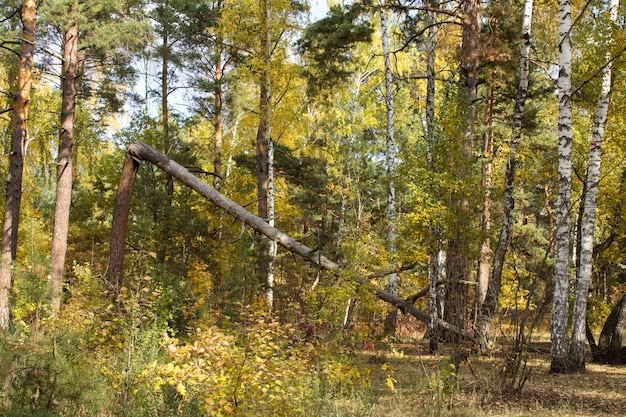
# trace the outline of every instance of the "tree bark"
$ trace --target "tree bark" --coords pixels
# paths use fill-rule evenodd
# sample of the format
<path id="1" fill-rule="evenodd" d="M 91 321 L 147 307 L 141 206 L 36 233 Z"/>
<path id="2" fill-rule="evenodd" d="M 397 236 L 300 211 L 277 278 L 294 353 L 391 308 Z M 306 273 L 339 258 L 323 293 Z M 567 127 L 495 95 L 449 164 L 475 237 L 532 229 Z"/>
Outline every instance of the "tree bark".
<path id="1" fill-rule="evenodd" d="M 110 241 L 110 248 L 108 264 L 106 272 L 106 280 L 107 288 L 110 292 L 113 299 L 116 297 L 118 289 L 123 286 L 124 266 L 125 241 L 131 203 L 131 199 L 137 172 L 140 166 L 141 160 L 131 155 L 131 153 L 127 152 L 122 170 L 114 207 L 112 227 Z"/>
<path id="2" fill-rule="evenodd" d="M 57 176 L 57 184 L 54 215 L 54 222 L 51 251 L 51 281 L 52 289 L 51 306 L 53 315 L 59 312 L 61 302 L 64 267 L 67 245 L 73 181 L 73 155 L 77 65 L 78 55 L 77 51 L 79 31 L 77 22 L 72 22 L 63 33 L 63 60 L 61 76 L 62 103 L 61 114 L 61 127 L 59 137 Z"/>
<path id="3" fill-rule="evenodd" d="M 570 349 L 570 361 L 575 371 L 585 371 L 585 354 L 587 303 L 591 281 L 593 258 L 593 241 L 595 229 L 596 206 L 598 192 L 603 139 L 610 101 L 612 70 L 612 64 L 610 60 L 608 65 L 603 68 L 601 90 L 596 107 L 592 132 L 590 137 L 589 160 L 587 169 L 582 227 L 579 231 L 581 244 L 581 249 L 579 255 L 579 264 L 575 298 L 572 319 L 572 335 Z M 611 21 L 616 22 L 619 0 L 612 0 L 608 6 Z"/>
<path id="4" fill-rule="evenodd" d="M 24 151 L 28 136 L 27 125 L 34 58 L 37 4 L 35 0 L 24 0 L 21 11 L 22 31 L 16 91 L 13 100 L 11 147 L 9 159 L 9 169 L 5 194 L 5 206 L 0 267 L 0 330 L 6 330 L 10 324 L 10 312 L 9 293 L 12 283 L 12 269 L 16 258 L 22 189 L 22 183 L 24 160 Z"/>
<path id="5" fill-rule="evenodd" d="M 555 259 L 554 276 L 555 282 L 552 313 L 551 338 L 551 366 L 550 371 L 556 373 L 564 373 L 572 371 L 568 359 L 567 336 L 568 304 L 569 262 L 571 191 L 572 155 L 572 109 L 571 86 L 571 62 L 572 56 L 571 29 L 572 25 L 570 0 L 559 0 L 559 60 L 558 95 L 559 107 L 558 130 L 559 135 L 558 156 L 558 188 L 556 225 L 555 238 Z"/>
<path id="6" fill-rule="evenodd" d="M 598 361 L 602 363 L 617 364 L 624 363 L 621 356 L 623 337 L 623 329 L 626 324 L 626 294 L 624 294 L 620 300 L 611 311 L 602 329 L 598 344 Z"/>
<path id="7" fill-rule="evenodd" d="M 222 66 L 222 34 L 218 32 L 216 39 L 216 54 L 217 60 L 215 66 L 215 85 L 213 93 L 214 95 L 215 118 L 214 123 L 214 171 L 215 175 L 213 181 L 214 188 L 219 191 L 223 181 L 222 174 L 222 157 L 223 135 L 223 96 L 222 85 L 224 73 L 224 69 Z M 218 2 L 218 11 L 222 9 L 221 2 Z"/>
<path id="8" fill-rule="evenodd" d="M 494 135 L 493 126 L 495 98 L 494 88 L 490 86 L 489 97 L 487 103 L 485 118 L 485 125 L 487 130 L 483 135 L 483 144 L 482 148 L 483 156 L 486 160 L 482 164 L 482 177 L 483 203 L 481 221 L 481 231 L 483 235 L 483 240 L 480 245 L 479 261 L 477 277 L 476 300 L 476 315 L 477 317 L 486 298 L 493 253 L 491 249 L 489 236 L 491 228 L 491 196 L 492 174 L 492 164 L 491 159 L 493 156 L 494 146 L 493 139 Z"/>
<path id="9" fill-rule="evenodd" d="M 326 270 L 340 272 L 344 270 L 341 266 L 283 232 L 270 225 L 263 219 L 254 215 L 200 180 L 183 167 L 151 147 L 141 142 L 137 142 L 129 146 L 127 153 L 131 157 L 125 159 L 127 165 L 141 160 L 145 160 L 152 163 L 184 184 L 194 190 L 230 215 L 272 240 L 286 249 L 301 256 L 305 260 Z M 380 299 L 392 305 L 424 322 L 430 322 L 430 315 L 415 308 L 411 301 L 378 289 L 368 282 L 366 278 L 350 274 L 345 274 L 348 278 L 369 289 Z M 129 216 L 122 211 L 129 209 L 130 205 L 123 202 L 132 191 L 132 186 L 118 190 L 114 212 L 122 216 Z M 473 333 L 438 318 L 437 325 L 441 328 L 465 338 L 473 340 Z M 109 256 L 108 270 L 123 271 L 123 256 Z M 117 239 L 110 241 L 122 247 L 110 248 L 110 252 L 124 252 L 123 245 L 126 235 L 126 230 L 121 230 Z M 121 275 L 118 282 L 124 282 Z M 119 265 L 111 265 L 114 261 Z"/>
<path id="10" fill-rule="evenodd" d="M 491 345 L 490 328 L 493 316 L 498 305 L 503 269 L 513 223 L 513 218 L 515 206 L 514 191 L 514 186 L 517 164 L 517 151 L 521 137 L 522 129 L 522 120 L 528 90 L 529 76 L 529 57 L 531 46 L 531 35 L 533 4 L 533 0 L 526 0 L 524 4 L 524 10 L 521 35 L 520 56 L 520 76 L 513 116 L 512 129 L 504 181 L 503 204 L 503 215 L 500 233 L 493 257 L 493 262 L 485 299 L 481 306 L 476 328 L 477 335 L 484 349 Z"/>
<path id="11" fill-rule="evenodd" d="M 274 144 L 272 134 L 272 105 L 270 72 L 272 52 L 271 43 L 271 2 L 267 0 L 262 0 L 261 33 L 261 50 L 264 61 L 264 67 L 262 72 L 259 132 L 261 132 L 263 126 L 266 151 L 266 208 L 267 212 L 265 216 L 258 215 L 267 219 L 270 226 L 274 226 L 275 222 L 274 149 Z M 259 269 L 261 282 L 265 281 L 267 302 L 271 309 L 274 303 L 274 266 L 277 253 L 277 243 L 271 239 L 268 246 L 261 244 L 259 259 Z M 263 181 L 262 177 L 258 177 L 257 181 Z M 259 139 L 257 136 L 257 145 Z"/>
<path id="12" fill-rule="evenodd" d="M 390 37 L 387 16 L 387 10 L 381 7 L 380 12 L 382 49 L 384 62 L 385 84 L 386 126 L 386 163 L 387 187 L 387 250 L 389 262 L 393 265 L 395 263 L 396 249 L 396 210 L 395 187 L 394 183 L 396 160 L 396 148 L 394 134 L 394 103 L 393 78 L 390 55 Z M 392 335 L 396 333 L 397 311 L 395 308 L 389 315 L 387 319 L 387 332 Z M 397 295 L 398 277 L 398 273 L 393 273 L 388 276 L 388 291 L 392 294 Z"/>
<path id="13" fill-rule="evenodd" d="M 462 40 L 461 49 L 459 107 L 465 111 L 463 131 L 460 146 L 461 155 L 458 161 L 452 161 L 452 167 L 457 178 L 467 183 L 471 183 L 471 164 L 473 157 L 473 139 L 476 116 L 476 106 L 480 57 L 481 14 L 480 10 L 481 4 L 480 0 L 466 0 L 464 4 L 462 27 Z M 457 214 L 448 246 L 446 272 L 447 276 L 446 301 L 444 316 L 446 320 L 461 328 L 466 328 L 468 324 L 468 292 L 466 283 L 469 275 L 469 246 L 466 234 L 470 227 L 470 202 L 467 190 L 452 194 L 452 206 Z M 445 337 L 451 342 L 455 343 L 460 341 L 457 334 L 451 334 Z"/>
<path id="14" fill-rule="evenodd" d="M 438 350 L 439 334 L 437 323 L 439 319 L 443 318 L 444 308 L 445 287 L 441 283 L 445 276 L 446 255 L 442 243 L 442 232 L 440 227 L 433 226 L 430 232 L 432 238 L 430 251 L 428 272 L 429 276 L 429 304 L 430 326 L 429 349 L 432 355 Z M 437 13 L 427 11 L 429 28 L 426 42 L 427 80 L 425 115 L 423 126 L 426 149 L 427 166 L 430 173 L 435 173 L 436 169 L 433 156 L 436 143 L 435 120 L 435 96 L 436 90 L 435 79 L 436 75 L 435 62 L 437 27 Z"/>

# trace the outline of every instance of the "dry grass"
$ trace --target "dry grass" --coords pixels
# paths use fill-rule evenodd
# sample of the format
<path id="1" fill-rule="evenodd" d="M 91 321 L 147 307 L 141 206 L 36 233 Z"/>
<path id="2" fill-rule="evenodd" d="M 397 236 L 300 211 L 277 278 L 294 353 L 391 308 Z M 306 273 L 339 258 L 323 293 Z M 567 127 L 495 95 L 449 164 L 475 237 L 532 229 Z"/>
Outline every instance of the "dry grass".
<path id="1" fill-rule="evenodd" d="M 626 417 L 626 367 L 615 367 L 603 365 L 587 364 L 587 373 L 568 375 L 549 375 L 549 357 L 546 343 L 538 343 L 531 346 L 527 364 L 532 367 L 532 375 L 522 391 L 516 395 L 506 394 L 499 389 L 500 372 L 503 362 L 503 352 L 498 352 L 489 357 L 471 357 L 460 365 L 457 378 L 448 376 L 451 352 L 443 348 L 440 355 L 429 355 L 427 345 L 421 343 L 415 344 L 397 344 L 373 351 L 360 352 L 359 356 L 372 371 L 372 387 L 366 392 L 357 393 L 352 399 L 334 403 L 321 415 L 346 416 L 398 417 L 415 416 L 488 416 L 519 417 L 525 416 L 618 417 Z M 386 379 L 390 374 L 395 380 L 395 391 L 390 390 L 386 384 Z M 392 365 L 394 371 L 390 373 L 382 369 L 382 364 Z"/>

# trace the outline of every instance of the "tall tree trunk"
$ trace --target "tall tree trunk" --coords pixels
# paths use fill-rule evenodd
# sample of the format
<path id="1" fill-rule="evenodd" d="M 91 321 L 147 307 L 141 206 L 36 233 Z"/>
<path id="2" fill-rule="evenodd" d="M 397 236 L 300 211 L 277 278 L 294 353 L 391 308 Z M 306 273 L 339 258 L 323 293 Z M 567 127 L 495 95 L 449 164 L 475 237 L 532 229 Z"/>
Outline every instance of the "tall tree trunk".
<path id="1" fill-rule="evenodd" d="M 572 334 L 570 350 L 570 361 L 574 371 L 585 371 L 585 354 L 587 303 L 591 281 L 593 258 L 593 240 L 595 228 L 595 219 L 603 139 L 610 101 L 612 70 L 611 61 L 603 70 L 601 90 L 596 107 L 592 132 L 590 138 L 589 161 L 587 170 L 582 227 L 579 232 L 581 236 L 581 250 L 579 256 L 579 274 L 577 278 L 576 292 L 572 320 Z M 616 22 L 619 0 L 611 0 L 608 7 L 611 21 Z"/>
<path id="2" fill-rule="evenodd" d="M 63 60 L 61 76 L 62 103 L 61 112 L 61 127 L 59 137 L 56 197 L 55 201 L 54 222 L 51 251 L 51 275 L 52 295 L 51 304 L 53 315 L 59 312 L 61 301 L 64 266 L 67 246 L 72 189 L 73 185 L 73 154 L 75 107 L 76 99 L 77 52 L 78 40 L 78 24 L 74 22 L 70 24 L 63 34 Z"/>
<path id="3" fill-rule="evenodd" d="M 169 155 L 172 146 L 169 123 L 169 101 L 170 85 L 169 69 L 172 52 L 172 46 L 170 42 L 170 15 L 171 13 L 169 0 L 166 0 L 163 5 L 162 24 L 161 77 L 161 113 L 162 145 L 163 153 Z M 167 257 L 168 243 L 170 240 L 170 226 L 174 188 L 173 178 L 169 175 L 165 175 L 165 180 L 166 202 L 163 215 L 161 222 L 163 239 L 158 245 L 157 258 L 160 262 L 165 262 Z M 157 213 L 154 218 L 158 220 Z"/>
<path id="4" fill-rule="evenodd" d="M 553 299 L 551 333 L 551 372 L 560 373 L 569 372 L 567 340 L 568 306 L 569 263 L 571 192 L 572 154 L 572 108 L 571 85 L 571 60 L 572 56 L 571 29 L 572 25 L 570 0 L 559 0 L 559 60 L 558 95 L 559 107 L 558 130 L 559 135 L 558 158 L 558 186 L 557 209 L 555 237 L 555 257 L 554 278 L 555 282 Z"/>
<path id="5" fill-rule="evenodd" d="M 461 139 L 461 154 L 459 160 L 452 162 L 455 176 L 467 183 L 471 183 L 471 164 L 473 157 L 473 140 L 476 111 L 480 49 L 481 19 L 481 0 L 468 0 L 464 2 L 462 43 L 461 50 L 459 107 L 465 111 L 464 128 Z M 469 271 L 469 248 L 467 235 L 470 225 L 470 202 L 467 190 L 452 194 L 452 207 L 457 213 L 451 236 L 448 242 L 448 249 L 446 270 L 447 280 L 445 315 L 447 321 L 460 328 L 467 328 L 468 320 L 468 293 L 467 286 Z M 448 338 L 452 343 L 460 340 L 457 334 L 450 334 Z"/>
<path id="6" fill-rule="evenodd" d="M 429 349 L 431 353 L 435 353 L 438 349 L 439 335 L 438 320 L 443 318 L 444 307 L 443 302 L 444 296 L 443 292 L 445 287 L 439 283 L 444 280 L 446 258 L 442 243 L 442 232 L 440 227 L 434 226 L 431 230 L 431 249 L 429 257 L 429 297 L 430 333 Z M 432 173 L 436 172 L 433 156 L 436 138 L 435 125 L 435 94 L 436 90 L 435 79 L 436 75 L 435 68 L 436 41 L 437 31 L 437 13 L 427 11 L 429 28 L 426 42 L 427 82 L 426 94 L 425 117 L 423 123 L 424 137 L 426 145 L 427 168 Z"/>
<path id="7" fill-rule="evenodd" d="M 533 7 L 533 0 L 525 0 L 524 7 L 521 36 L 520 55 L 520 76 L 513 116 L 512 129 L 504 181 L 503 204 L 503 215 L 501 229 L 493 258 L 493 263 L 484 301 L 481 306 L 476 327 L 476 331 L 483 348 L 491 346 L 490 326 L 499 298 L 503 268 L 513 223 L 513 217 L 515 205 L 514 194 L 514 186 L 517 164 L 517 151 L 522 131 L 522 120 L 528 90 L 529 76 L 529 57 L 531 45 L 531 34 Z"/>
<path id="8" fill-rule="evenodd" d="M 36 0 L 24 0 L 21 11 L 22 31 L 16 90 L 14 97 L 12 116 L 11 152 L 9 158 L 9 169 L 5 197 L 5 211 L 3 227 L 0 269 L 0 330 L 6 330 L 10 324 L 10 312 L 9 293 L 12 283 L 12 268 L 16 258 L 22 189 L 22 181 L 24 161 L 24 151 L 28 135 L 27 127 L 30 93 L 32 82 L 32 70 L 34 59 L 36 19 Z"/>
<path id="9" fill-rule="evenodd" d="M 388 186 L 387 205 L 387 249 L 389 261 L 392 265 L 395 263 L 396 241 L 396 211 L 395 186 L 394 182 L 396 161 L 396 148 L 394 134 L 394 105 L 393 78 L 390 55 L 390 39 L 387 16 L 387 8 L 380 8 L 381 34 L 381 38 L 385 72 L 385 98 L 387 122 L 386 129 L 386 170 Z M 393 309 L 386 321 L 387 332 L 395 335 L 397 318 L 397 309 Z M 397 284 L 398 273 L 393 273 L 388 276 L 388 290 L 392 295 L 397 295 Z"/>
<path id="10" fill-rule="evenodd" d="M 483 240 L 480 245 L 479 262 L 477 277 L 476 296 L 476 315 L 478 315 L 486 296 L 489 279 L 492 254 L 490 243 L 489 235 L 491 228 L 491 196 L 492 174 L 492 166 L 491 159 L 493 155 L 494 146 L 493 141 L 494 134 L 493 125 L 495 98 L 494 88 L 490 87 L 489 96 L 486 107 L 485 120 L 486 131 L 483 135 L 483 145 L 482 149 L 485 160 L 482 164 L 482 177 L 483 203 L 481 221 L 481 231 L 483 235 Z"/>
<path id="11" fill-rule="evenodd" d="M 273 208 L 273 177 L 272 179 L 272 189 L 269 188 L 270 173 L 269 162 L 271 148 L 273 154 L 273 144 L 270 145 L 271 127 L 271 110 L 270 71 L 271 50 L 269 24 L 270 11 L 269 0 L 263 0 L 261 4 L 261 22 L 260 51 L 263 57 L 264 65 L 260 81 L 259 120 L 256 141 L 256 160 L 257 202 L 258 216 L 267 221 L 273 221 L 273 211 L 270 219 L 270 204 Z M 273 301 L 272 283 L 267 281 L 273 280 L 272 262 L 274 244 L 267 245 L 266 242 L 261 241 L 257 262 L 257 271 L 259 284 L 265 287 L 268 301 Z"/>
<path id="12" fill-rule="evenodd" d="M 222 65 L 222 42 L 221 35 L 218 34 L 216 42 L 216 51 L 217 61 L 215 67 L 215 72 L 214 105 L 215 109 L 214 132 L 214 168 L 213 170 L 215 174 L 213 182 L 213 186 L 218 190 L 220 189 L 223 181 L 222 174 L 222 156 L 223 134 L 223 95 L 222 86 L 224 71 Z M 221 11 L 221 5 L 219 6 Z"/>

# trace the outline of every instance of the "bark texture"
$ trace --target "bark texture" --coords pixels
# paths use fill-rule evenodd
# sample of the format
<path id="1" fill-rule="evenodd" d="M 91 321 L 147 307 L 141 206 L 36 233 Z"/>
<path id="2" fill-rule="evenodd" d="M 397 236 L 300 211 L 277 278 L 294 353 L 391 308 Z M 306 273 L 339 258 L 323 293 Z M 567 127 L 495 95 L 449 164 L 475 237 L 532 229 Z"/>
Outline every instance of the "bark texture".
<path id="1" fill-rule="evenodd" d="M 558 102 L 559 106 L 558 129 L 559 140 L 558 149 L 558 187 L 555 240 L 554 292 L 552 310 L 551 341 L 551 372 L 560 373 L 569 372 L 571 368 L 569 365 L 567 339 L 569 264 L 571 193 L 572 156 L 572 109 L 571 86 L 571 64 L 572 54 L 571 33 L 572 21 L 570 0 L 559 0 L 559 55 Z"/>
<path id="2" fill-rule="evenodd" d="M 593 242 L 595 227 L 596 207 L 599 183 L 602 148 L 602 144 L 609 107 L 611 91 L 612 64 L 610 60 L 608 65 L 603 68 L 601 89 L 596 106 L 592 131 L 589 141 L 589 159 L 586 178 L 582 222 L 580 230 L 580 243 L 579 264 L 575 298 L 572 319 L 572 333 L 570 349 L 570 356 L 571 364 L 575 371 L 585 371 L 585 355 L 587 303 L 591 281 L 593 258 Z M 609 6 L 610 20 L 616 22 L 619 0 L 611 0 Z"/>
<path id="3" fill-rule="evenodd" d="M 60 310 L 65 259 L 67 246 L 71 198 L 73 183 L 73 161 L 74 127 L 76 95 L 76 86 L 78 51 L 77 52 L 79 31 L 77 23 L 71 23 L 63 34 L 63 61 L 61 77 L 62 102 L 57 167 L 57 184 L 54 215 L 54 222 L 51 252 L 51 275 L 52 295 L 51 304 L 53 315 Z"/>
<path id="4" fill-rule="evenodd" d="M 626 363 L 626 348 L 622 347 L 623 341 L 623 331 L 626 324 L 626 295 L 625 293 L 612 310 L 604 325 L 599 339 L 598 348 L 595 361 L 597 362 L 613 364 L 622 364 Z"/>
<path id="5" fill-rule="evenodd" d="M 394 180 L 396 161 L 396 149 L 394 133 L 394 106 L 393 75 L 391 66 L 390 51 L 390 37 L 388 25 L 387 12 L 385 8 L 380 8 L 381 34 L 381 39 L 384 63 L 385 75 L 386 134 L 386 159 L 387 191 L 387 251 L 390 264 L 395 264 L 396 242 L 396 209 L 395 186 Z M 398 273 L 393 273 L 388 276 L 388 291 L 392 294 L 397 295 L 398 277 Z M 387 321 L 388 333 L 395 334 L 396 327 L 397 310 L 395 308 L 390 314 Z"/>
<path id="6" fill-rule="evenodd" d="M 110 242 L 110 248 L 108 264 L 106 272 L 106 284 L 113 297 L 117 294 L 117 290 L 124 285 L 123 279 L 124 265 L 125 241 L 128 224 L 132 193 L 137 172 L 139 168 L 141 161 L 127 152 L 122 170 L 114 207 L 113 218 Z"/>
<path id="7" fill-rule="evenodd" d="M 18 69 L 18 76 L 15 94 L 13 98 L 11 146 L 9 158 L 9 167 L 5 197 L 5 208 L 3 228 L 0 268 L 0 330 L 6 330 L 10 324 L 10 312 L 9 293 L 12 283 L 12 268 L 16 258 L 22 189 L 22 183 L 24 160 L 24 151 L 28 137 L 27 126 L 35 47 L 36 11 L 36 0 L 25 0 L 22 5 L 21 14 L 22 30 Z"/>
<path id="8" fill-rule="evenodd" d="M 455 161 L 451 161 L 452 167 L 457 178 L 467 183 L 471 183 L 471 164 L 473 157 L 473 144 L 474 128 L 476 117 L 476 104 L 478 89 L 478 79 L 480 59 L 481 11 L 481 0 L 468 0 L 463 3 L 462 37 L 461 50 L 459 106 L 465 111 L 464 124 L 460 146 L 460 157 Z M 467 285 L 469 273 L 469 248 L 466 234 L 470 227 L 470 202 L 467 190 L 452 194 L 452 204 L 457 214 L 451 237 L 449 238 L 446 271 L 448 285 L 446 289 L 446 303 L 444 315 L 446 320 L 461 328 L 466 328 L 468 324 L 468 292 Z M 460 342 L 457 334 L 451 334 L 445 337 L 451 342 Z"/>
<path id="9" fill-rule="evenodd" d="M 513 116 L 512 129 L 504 181 L 503 204 L 503 212 L 502 223 L 498 240 L 493 257 L 491 272 L 484 301 L 481 305 L 476 328 L 476 332 L 484 349 L 491 346 L 490 330 L 492 319 L 498 304 L 501 285 L 502 274 L 510 236 L 513 224 L 513 218 L 515 206 L 514 193 L 514 186 L 517 167 L 517 152 L 522 132 L 522 121 L 528 89 L 529 77 L 529 58 L 531 46 L 531 34 L 533 7 L 533 0 L 525 0 L 521 35 L 520 58 L 520 76 Z"/>

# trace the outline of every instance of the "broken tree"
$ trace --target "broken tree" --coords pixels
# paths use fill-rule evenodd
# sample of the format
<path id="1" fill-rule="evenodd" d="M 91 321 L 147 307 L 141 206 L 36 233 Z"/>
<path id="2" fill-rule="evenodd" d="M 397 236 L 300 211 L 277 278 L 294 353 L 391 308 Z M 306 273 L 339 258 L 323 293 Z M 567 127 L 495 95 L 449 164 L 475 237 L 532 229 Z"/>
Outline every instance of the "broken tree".
<path id="1" fill-rule="evenodd" d="M 141 161 L 148 161 L 195 191 L 221 209 L 289 251 L 299 255 L 307 261 L 329 271 L 342 272 L 351 279 L 368 288 L 380 299 L 428 324 L 431 319 L 429 314 L 414 307 L 412 299 L 404 299 L 388 292 L 378 289 L 367 281 L 366 277 L 360 277 L 345 270 L 338 264 L 330 260 L 278 229 L 272 226 L 263 219 L 254 215 L 210 186 L 200 180 L 185 168 L 153 148 L 141 142 L 129 145 L 126 156 L 115 203 L 113 219 L 109 258 L 106 277 L 108 288 L 115 294 L 124 283 L 124 247 L 130 210 L 130 205 L 134 182 Z M 457 327 L 439 318 L 438 327 L 466 338 L 474 340 L 473 332 Z"/>

